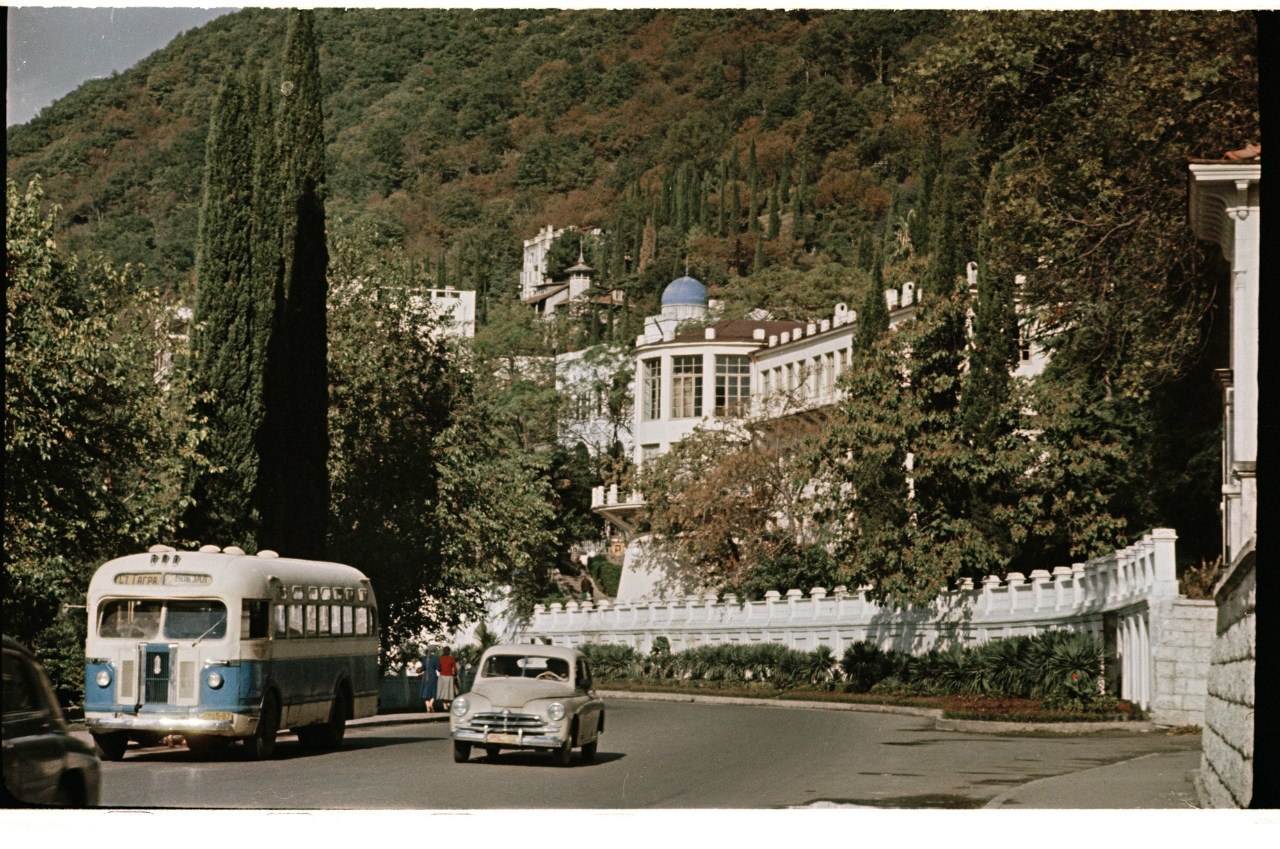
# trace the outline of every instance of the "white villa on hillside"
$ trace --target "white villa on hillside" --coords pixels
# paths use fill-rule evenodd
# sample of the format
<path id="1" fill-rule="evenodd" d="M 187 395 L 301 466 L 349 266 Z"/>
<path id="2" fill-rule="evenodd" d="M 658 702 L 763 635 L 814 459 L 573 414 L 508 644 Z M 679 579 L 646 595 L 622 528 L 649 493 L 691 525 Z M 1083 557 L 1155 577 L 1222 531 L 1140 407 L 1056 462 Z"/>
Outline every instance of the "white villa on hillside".
<path id="1" fill-rule="evenodd" d="M 566 228 L 556 229 L 550 223 L 533 238 L 523 242 L 523 262 L 520 280 L 522 302 L 533 307 L 538 314 L 544 317 L 550 317 L 560 308 L 583 299 L 591 286 L 591 277 L 595 270 L 586 264 L 580 250 L 577 263 L 564 270 L 568 278 L 554 279 L 548 274 L 547 256 L 554 241 L 566 232 Z M 616 305 L 621 303 L 622 294 L 619 290 L 597 298 L 599 302 Z M 598 227 L 587 231 L 582 231 L 585 236 L 599 237 L 604 233 Z"/>

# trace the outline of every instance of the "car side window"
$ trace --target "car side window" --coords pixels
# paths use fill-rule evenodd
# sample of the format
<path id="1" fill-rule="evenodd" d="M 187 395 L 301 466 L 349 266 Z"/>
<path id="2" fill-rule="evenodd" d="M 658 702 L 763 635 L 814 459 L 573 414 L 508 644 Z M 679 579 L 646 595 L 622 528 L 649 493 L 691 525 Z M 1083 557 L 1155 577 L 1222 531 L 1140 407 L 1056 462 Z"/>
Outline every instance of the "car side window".
<path id="1" fill-rule="evenodd" d="M 37 695 L 20 656 L 16 652 L 4 651 L 3 656 L 3 713 L 6 719 L 12 714 L 31 712 L 37 707 Z"/>
<path id="2" fill-rule="evenodd" d="M 576 677 L 576 685 L 578 689 L 585 690 L 590 690 L 592 685 L 589 669 L 585 661 L 580 660 L 577 662 Z"/>

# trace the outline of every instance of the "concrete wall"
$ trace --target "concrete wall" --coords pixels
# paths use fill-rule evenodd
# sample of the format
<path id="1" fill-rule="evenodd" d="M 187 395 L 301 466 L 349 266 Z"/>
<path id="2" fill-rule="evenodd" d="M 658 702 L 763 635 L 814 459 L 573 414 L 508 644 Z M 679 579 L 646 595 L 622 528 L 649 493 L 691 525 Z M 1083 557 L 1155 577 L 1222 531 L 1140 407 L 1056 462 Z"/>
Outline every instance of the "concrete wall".
<path id="1" fill-rule="evenodd" d="M 1247 807 L 1252 799 L 1255 690 L 1255 613 L 1256 597 L 1255 554 L 1250 549 L 1215 592 L 1216 612 L 1216 635 L 1209 672 L 1203 738 L 1203 751 L 1197 786 L 1201 804 L 1206 807 Z"/>

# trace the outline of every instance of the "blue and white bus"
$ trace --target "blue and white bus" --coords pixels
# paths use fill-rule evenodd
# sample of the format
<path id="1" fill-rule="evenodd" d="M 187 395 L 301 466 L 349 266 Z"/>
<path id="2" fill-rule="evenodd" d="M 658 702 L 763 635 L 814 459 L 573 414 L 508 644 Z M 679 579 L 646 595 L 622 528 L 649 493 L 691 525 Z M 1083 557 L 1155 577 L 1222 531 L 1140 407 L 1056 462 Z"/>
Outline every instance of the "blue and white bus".
<path id="1" fill-rule="evenodd" d="M 267 550 L 250 556 L 238 548 L 207 545 L 196 551 L 177 551 L 165 545 L 113 560 L 99 568 L 89 584 L 85 684 L 85 723 L 106 759 L 121 760 L 130 741 L 152 745 L 168 735 L 182 735 L 193 753 L 213 756 L 238 739 L 253 760 L 271 757 L 280 728 L 293 729 L 305 746 L 330 749 L 342 743 L 347 719 L 375 715 L 379 690 L 377 608 L 370 581 L 357 569 L 341 564 L 282 558 Z"/>

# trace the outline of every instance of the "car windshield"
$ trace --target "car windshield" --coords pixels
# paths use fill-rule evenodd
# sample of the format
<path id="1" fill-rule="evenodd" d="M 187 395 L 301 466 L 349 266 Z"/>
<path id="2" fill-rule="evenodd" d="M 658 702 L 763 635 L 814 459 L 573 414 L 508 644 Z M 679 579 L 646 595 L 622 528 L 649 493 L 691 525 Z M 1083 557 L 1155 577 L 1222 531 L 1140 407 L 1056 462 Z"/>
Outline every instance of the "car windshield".
<path id="1" fill-rule="evenodd" d="M 569 677 L 569 664 L 565 659 L 532 655 L 499 654 L 490 656 L 485 662 L 482 672 L 483 677 L 534 678 L 549 680 L 567 681 Z"/>

